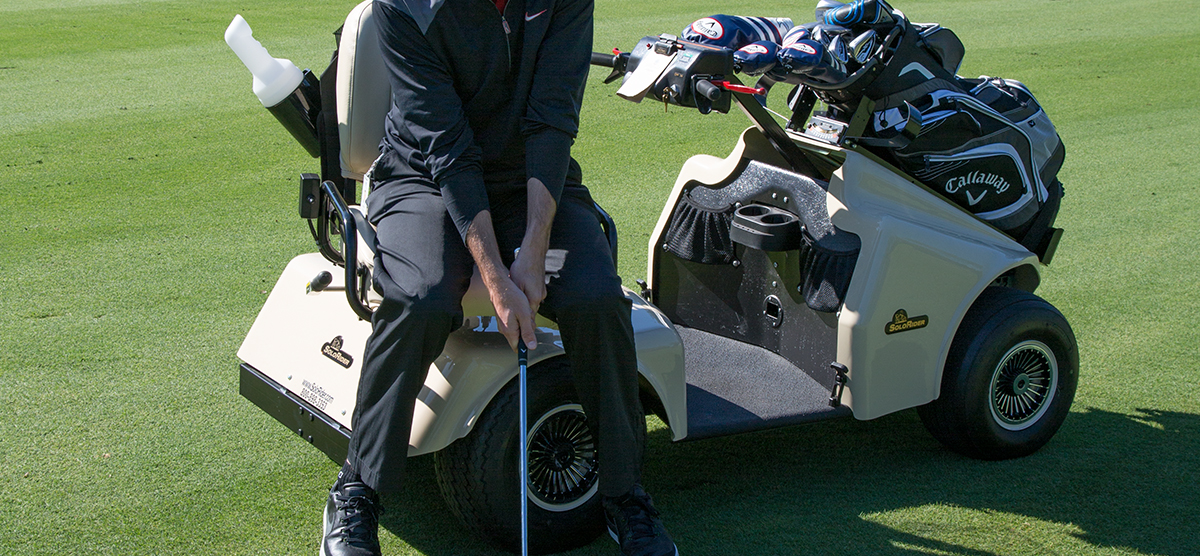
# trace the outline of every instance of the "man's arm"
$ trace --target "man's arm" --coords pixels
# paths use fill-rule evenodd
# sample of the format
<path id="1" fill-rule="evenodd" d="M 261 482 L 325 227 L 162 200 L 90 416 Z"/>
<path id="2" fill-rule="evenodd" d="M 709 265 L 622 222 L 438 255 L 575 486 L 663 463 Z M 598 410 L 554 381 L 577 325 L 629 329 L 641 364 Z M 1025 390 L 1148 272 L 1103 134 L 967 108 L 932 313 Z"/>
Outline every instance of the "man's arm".
<path id="1" fill-rule="evenodd" d="M 545 282 L 545 259 L 548 247 L 551 227 L 566 177 L 572 143 L 578 131 L 579 115 L 592 50 L 593 0 L 565 0 L 557 3 L 539 50 L 533 85 L 527 104 L 523 131 L 525 136 L 527 176 L 527 224 L 520 252 L 512 267 L 511 276 L 527 297 L 535 313 L 546 295 Z"/>
<path id="2" fill-rule="evenodd" d="M 380 44 L 391 86 L 393 101 L 392 111 L 399 111 L 403 114 L 402 122 L 393 121 L 395 136 L 384 138 L 399 150 L 400 156 L 415 159 L 427 172 L 440 189 L 448 211 L 461 237 L 465 241 L 468 228 L 478 213 L 488 208 L 488 199 L 483 179 L 481 155 L 448 69 L 449 65 L 429 42 L 412 16 L 384 3 L 376 2 L 373 7 L 380 22 Z"/>
<path id="3" fill-rule="evenodd" d="M 547 253 L 551 228 L 556 210 L 556 203 L 545 185 L 538 178 L 530 178 L 527 183 L 527 225 L 520 250 L 512 267 L 510 275 L 513 281 L 522 291 L 528 299 L 531 309 L 535 314 L 546 295 L 545 278 Z"/>
<path id="4" fill-rule="evenodd" d="M 378 1 L 374 6 L 381 20 L 380 31 L 381 47 L 392 87 L 394 110 L 404 110 L 404 125 L 395 131 L 403 137 L 395 137 L 414 151 L 440 189 L 449 214 L 480 271 L 499 319 L 500 330 L 514 349 L 519 335 L 531 347 L 535 346 L 533 307 L 521 289 L 512 280 L 500 257 L 490 214 L 480 159 L 480 154 L 445 62 L 429 44 L 414 18 Z"/>
<path id="5" fill-rule="evenodd" d="M 539 180 L 557 203 L 564 185 L 570 158 L 570 148 L 578 132 L 580 112 L 590 65 L 593 36 L 593 0 L 559 0 L 556 4 L 538 52 L 531 91 L 527 100 L 522 130 L 525 138 L 527 178 Z"/>
<path id="6" fill-rule="evenodd" d="M 522 339 L 530 350 L 536 348 L 535 323 L 535 307 L 505 267 L 500 256 L 490 212 L 486 210 L 477 214 L 468 228 L 466 239 L 466 244 L 478 268 L 498 318 L 498 328 L 515 352 L 518 337 Z M 544 261 L 543 270 L 538 273 L 539 280 L 544 274 Z M 544 296 L 544 285 L 542 291 Z"/>

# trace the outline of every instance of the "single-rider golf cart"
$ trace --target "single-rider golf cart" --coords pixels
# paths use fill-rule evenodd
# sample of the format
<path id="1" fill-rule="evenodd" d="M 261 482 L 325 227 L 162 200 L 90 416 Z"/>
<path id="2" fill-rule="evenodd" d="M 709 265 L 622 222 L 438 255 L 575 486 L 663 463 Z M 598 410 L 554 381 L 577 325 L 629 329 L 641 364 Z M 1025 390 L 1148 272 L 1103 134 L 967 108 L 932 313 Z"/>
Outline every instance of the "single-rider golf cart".
<path id="1" fill-rule="evenodd" d="M 1062 231 L 1049 227 L 1036 244 L 1027 246 L 902 171 L 871 148 L 890 139 L 869 136 L 870 99 L 839 120 L 810 114 L 822 84 L 796 84 L 789 122 L 782 126 L 760 103 L 766 87 L 746 87 L 736 80 L 732 51 L 662 36 L 643 39 L 631 53 L 593 55 L 593 63 L 614 67 L 613 78 L 649 83 L 640 93 L 705 112 L 740 107 L 754 124 L 737 138 L 727 158 L 697 155 L 684 163 L 651 237 L 646 280 L 625 295 L 631 300 L 644 407 L 666 423 L 675 442 L 848 416 L 865 420 L 914 407 L 937 440 L 970 457 L 999 460 L 1033 453 L 1049 440 L 1067 416 L 1077 382 L 1078 355 L 1072 331 L 1059 311 L 1032 293 Z M 375 158 L 390 100 L 370 2 L 355 7 L 341 30 L 332 63 L 319 78 L 307 72 L 268 107 L 320 163 L 320 174 L 301 175 L 300 208 L 320 249 L 288 263 L 239 350 L 241 394 L 340 464 L 346 453 L 364 343 L 371 331 L 372 232 L 355 200 L 369 193 L 364 178 Z M 435 453 L 437 477 L 448 504 L 472 529 L 504 548 L 519 547 L 518 499 L 508 486 L 517 484 L 517 360 L 498 330 L 482 283 L 476 279 L 463 303 L 468 322 L 451 337 L 431 370 L 414 412 L 409 455 Z M 530 352 L 528 489 L 532 551 L 547 553 L 590 542 L 603 528 L 598 499 L 595 432 L 589 429 L 576 398 L 554 322 L 539 321 L 538 348 Z M 864 75 L 886 66 L 902 36 L 881 40 Z M 231 44 L 254 42 L 239 15 L 226 37 Z M 271 81 L 262 68 L 239 52 L 260 83 Z M 604 225 L 616 256 L 616 227 L 607 219 Z"/>

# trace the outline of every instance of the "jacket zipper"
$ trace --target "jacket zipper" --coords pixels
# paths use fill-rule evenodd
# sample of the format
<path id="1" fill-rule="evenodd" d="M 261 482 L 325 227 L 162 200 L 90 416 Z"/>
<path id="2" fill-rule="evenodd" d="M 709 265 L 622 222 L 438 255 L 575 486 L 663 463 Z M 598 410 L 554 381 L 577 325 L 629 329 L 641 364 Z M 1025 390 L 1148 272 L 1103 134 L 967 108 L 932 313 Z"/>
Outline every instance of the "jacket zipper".
<path id="1" fill-rule="evenodd" d="M 508 3 L 506 3 L 504 11 L 499 11 L 502 27 L 505 34 L 506 44 L 506 52 L 510 70 L 512 66 L 511 45 L 511 29 L 507 20 L 504 12 L 507 11 Z M 492 0 L 485 0 L 495 9 L 495 2 Z"/>

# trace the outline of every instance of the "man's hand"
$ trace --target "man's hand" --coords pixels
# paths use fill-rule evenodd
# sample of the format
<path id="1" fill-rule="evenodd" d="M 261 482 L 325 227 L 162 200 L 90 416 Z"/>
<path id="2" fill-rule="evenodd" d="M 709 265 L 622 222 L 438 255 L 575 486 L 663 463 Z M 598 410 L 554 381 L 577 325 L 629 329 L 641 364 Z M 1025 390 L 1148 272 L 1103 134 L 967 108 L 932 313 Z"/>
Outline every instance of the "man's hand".
<path id="1" fill-rule="evenodd" d="M 499 328 L 515 352 L 520 337 L 530 350 L 537 348 L 535 315 L 546 295 L 546 254 L 548 250 L 550 231 L 556 209 L 554 199 L 539 179 L 531 178 L 527 185 L 528 197 L 526 233 L 511 269 L 506 269 L 501 260 L 489 211 L 479 212 L 467 231 L 467 246 L 479 269 L 497 315 Z"/>
<path id="2" fill-rule="evenodd" d="M 506 276 L 500 276 L 494 285 L 488 285 L 489 296 L 497 315 L 499 330 L 509 343 L 511 348 L 516 351 L 518 338 L 523 340 L 528 349 L 536 349 L 535 322 L 535 313 L 531 310 L 530 303 L 519 287 L 510 279 Z M 485 285 L 489 281 L 485 278 Z"/>
<path id="3" fill-rule="evenodd" d="M 527 224 L 521 247 L 511 268 L 510 275 L 513 281 L 522 291 L 530 302 L 531 310 L 536 313 L 546 295 L 546 258 L 551 227 L 556 209 L 556 205 L 546 186 L 536 178 L 530 178 L 527 183 Z"/>
<path id="4" fill-rule="evenodd" d="M 489 211 L 482 211 L 476 215 L 467 232 L 467 247 L 476 263 L 497 315 L 499 329 L 515 352 L 518 339 L 522 338 L 530 350 L 536 348 L 534 312 L 531 303 L 522 290 L 511 278 L 500 257 L 493 226 Z"/>
<path id="5" fill-rule="evenodd" d="M 531 311 L 536 313 L 546 295 L 545 272 L 545 256 L 544 252 L 540 257 L 522 248 L 510 270 L 510 278 L 515 285 L 524 295 L 528 301 Z"/>

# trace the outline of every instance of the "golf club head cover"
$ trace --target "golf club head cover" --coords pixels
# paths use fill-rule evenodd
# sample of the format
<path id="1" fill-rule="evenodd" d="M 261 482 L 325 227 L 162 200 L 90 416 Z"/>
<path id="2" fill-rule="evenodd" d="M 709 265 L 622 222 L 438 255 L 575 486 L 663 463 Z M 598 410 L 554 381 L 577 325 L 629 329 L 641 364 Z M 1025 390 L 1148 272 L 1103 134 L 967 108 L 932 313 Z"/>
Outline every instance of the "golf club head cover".
<path id="1" fill-rule="evenodd" d="M 787 46 L 794 43 L 799 40 L 812 38 L 813 30 L 818 24 L 814 22 L 794 26 L 786 33 L 780 45 Z"/>
<path id="2" fill-rule="evenodd" d="M 847 76 L 846 66 L 836 58 L 819 42 L 809 39 L 802 39 L 779 49 L 777 55 L 778 64 L 772 73 L 779 73 L 781 69 L 789 73 L 802 75 L 814 80 L 832 84 L 842 82 Z"/>
<path id="3" fill-rule="evenodd" d="M 827 47 L 838 37 L 843 37 L 845 41 L 853 38 L 853 33 L 849 28 L 837 25 L 821 24 L 817 24 L 812 27 L 810 39 L 820 42 Z"/>
<path id="4" fill-rule="evenodd" d="M 835 0 L 819 0 L 815 12 L 816 19 L 819 21 L 824 21 L 824 13 L 831 9 L 839 8 L 846 5 L 846 3 Z"/>
<path id="5" fill-rule="evenodd" d="M 733 53 L 735 70 L 753 76 L 765 73 L 773 68 L 777 63 L 778 44 L 772 41 L 757 41 L 744 46 Z"/>
<path id="6" fill-rule="evenodd" d="M 831 7 L 822 13 L 823 19 L 826 24 L 847 27 L 858 25 L 865 25 L 883 27 L 889 27 L 895 24 L 896 20 L 890 7 L 882 0 L 854 0 L 854 1 L 835 8 Z"/>
<path id="7" fill-rule="evenodd" d="M 792 20 L 787 18 L 777 18 L 719 15 L 712 15 L 695 21 L 681 32 L 680 37 L 685 40 L 715 46 L 729 48 L 735 50 L 753 42 L 762 41 L 781 42 L 784 34 L 793 27 Z"/>

